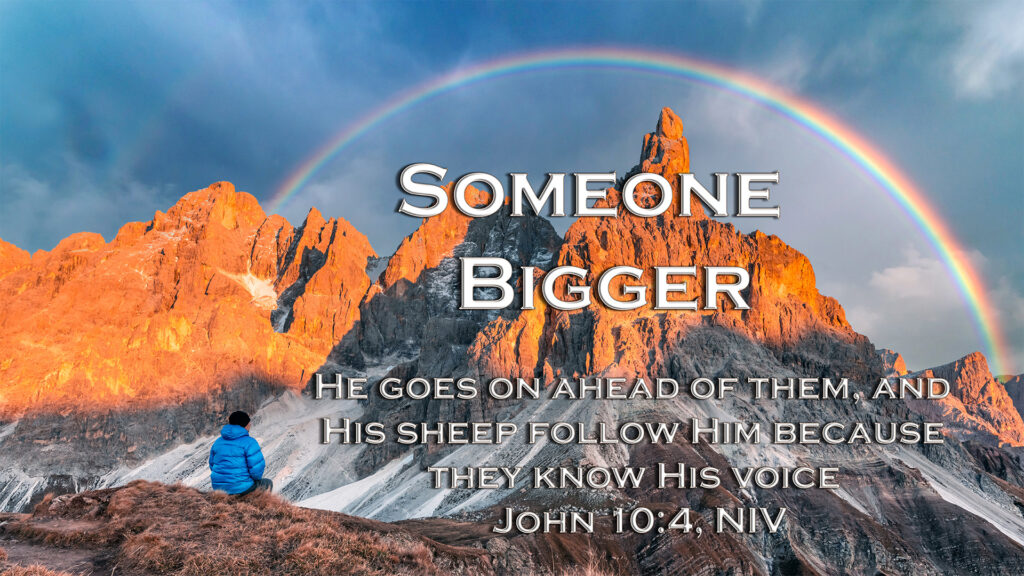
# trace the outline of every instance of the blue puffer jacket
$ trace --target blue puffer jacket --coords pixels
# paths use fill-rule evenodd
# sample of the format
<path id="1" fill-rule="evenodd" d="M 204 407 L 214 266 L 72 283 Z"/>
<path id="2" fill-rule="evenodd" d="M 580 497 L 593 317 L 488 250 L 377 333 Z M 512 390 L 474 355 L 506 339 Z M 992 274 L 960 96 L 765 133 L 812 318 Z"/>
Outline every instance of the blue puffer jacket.
<path id="1" fill-rule="evenodd" d="M 230 494 L 237 494 L 248 490 L 257 480 L 261 479 L 265 468 L 265 461 L 258 442 L 250 436 L 244 427 L 228 424 L 221 429 L 221 437 L 216 440 L 211 449 L 209 461 L 213 489 L 225 491 Z"/>

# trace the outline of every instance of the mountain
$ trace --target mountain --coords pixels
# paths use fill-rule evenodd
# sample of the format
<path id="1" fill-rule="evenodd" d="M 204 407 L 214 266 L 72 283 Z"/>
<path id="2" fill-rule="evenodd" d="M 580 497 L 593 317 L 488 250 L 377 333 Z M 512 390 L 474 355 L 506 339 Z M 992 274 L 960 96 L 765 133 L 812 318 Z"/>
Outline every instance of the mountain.
<path id="1" fill-rule="evenodd" d="M 697 330 L 721 328 L 740 339 L 760 344 L 773 353 L 789 355 L 787 362 L 815 376 L 842 365 L 852 377 L 877 367 L 878 359 L 866 338 L 852 331 L 838 302 L 817 292 L 813 268 L 807 258 L 775 237 L 760 233 L 742 234 L 731 225 L 710 219 L 698 209 L 692 217 L 677 216 L 679 196 L 675 174 L 690 171 L 688 145 L 682 135 L 682 123 L 671 110 L 664 109 L 655 132 L 645 137 L 641 161 L 626 177 L 639 171 L 663 174 L 674 185 L 676 204 L 663 217 L 643 218 L 630 214 L 619 203 L 619 192 L 613 189 L 601 206 L 617 207 L 616 218 L 580 218 L 569 228 L 556 263 L 598 271 L 622 264 L 648 270 L 640 282 L 653 294 L 652 267 L 674 265 L 733 265 L 748 269 L 752 280 L 744 297 L 751 307 L 747 311 L 734 310 L 721 296 L 719 309 L 670 314 L 648 306 L 627 313 L 595 307 L 567 312 L 540 307 L 523 313 L 511 325 L 494 324 L 473 354 L 480 373 L 554 376 L 580 374 L 647 375 L 664 374 L 673 357 L 683 364 L 671 367 L 689 377 L 708 368 L 695 366 L 692 355 L 677 355 L 680 339 Z M 726 364 L 743 364 L 745 356 L 728 352 L 717 360 L 727 372 Z M 520 339 L 521 327 L 543 327 L 539 338 Z M 702 277 L 690 280 L 689 294 L 703 293 Z"/>
<path id="2" fill-rule="evenodd" d="M 325 220 L 314 208 L 298 229 L 279 216 L 266 216 L 254 197 L 219 182 L 210 188 L 187 194 L 165 214 L 158 212 L 151 221 L 125 224 L 110 243 L 95 233 L 72 234 L 49 252 L 39 251 L 28 260 L 8 248 L 2 251 L 5 273 L 0 282 L 0 360 L 4 367 L 4 394 L 0 402 L 0 417 L 8 419 L 40 411 L 103 412 L 122 408 L 139 409 L 175 405 L 255 375 L 286 387 L 301 387 L 331 347 L 358 318 L 358 305 L 370 283 L 365 271 L 367 259 L 376 255 L 364 236 L 343 219 Z"/>
<path id="3" fill-rule="evenodd" d="M 1021 446 L 1024 442 L 1024 423 L 1004 384 L 992 376 L 985 358 L 980 352 L 975 352 L 954 362 L 908 375 L 909 378 L 942 378 L 951 383 L 951 393 L 946 398 L 927 400 L 923 399 L 910 401 L 912 408 L 930 419 L 939 419 L 962 435 L 981 435 L 989 442 L 1003 443 L 1013 446 Z"/>
<path id="4" fill-rule="evenodd" d="M 534 216 L 513 218 L 507 205 L 501 211 L 487 218 L 471 218 L 452 209 L 423 221 L 420 227 L 403 240 L 359 306 L 360 320 L 331 353 L 331 360 L 338 365 L 351 364 L 361 366 L 383 362 L 385 358 L 413 360 L 421 373 L 446 373 L 462 361 L 465 351 L 483 326 L 501 314 L 510 315 L 510 311 L 464 311 L 459 309 L 458 290 L 459 258 L 487 256 L 504 258 L 512 264 L 514 272 L 512 283 L 519 283 L 518 268 L 525 265 L 549 268 L 562 241 L 548 220 Z M 477 206 L 487 203 L 487 194 L 469 187 L 466 201 Z M 450 184 L 447 189 L 450 198 L 453 188 Z"/>
<path id="5" fill-rule="evenodd" d="M 26 266 L 30 263 L 31 259 L 30 255 L 24 250 L 10 243 L 0 240 L 0 279 L 22 267 Z"/>
<path id="6" fill-rule="evenodd" d="M 998 379 L 1010 397 L 1019 414 L 1024 415 L 1024 374 L 1012 376 L 1001 376 Z"/>
<path id="7" fill-rule="evenodd" d="M 125 224 L 109 244 L 97 234 L 77 233 L 63 240 L 51 251 L 27 255 L 4 243 L 0 287 L 0 363 L 3 369 L 0 397 L 0 422 L 8 423 L 0 449 L 8 465 L 0 474 L 0 507 L 22 506 L 48 488 L 60 490 L 91 485 L 115 466 L 140 461 L 215 431 L 218 421 L 235 408 L 255 411 L 264 400 L 286 388 L 300 391 L 332 346 L 358 318 L 358 306 L 370 283 L 365 271 L 368 259 L 376 256 L 365 237 L 343 219 L 325 219 L 314 209 L 297 229 L 280 216 L 267 216 L 252 195 L 236 191 L 227 182 L 184 195 L 167 213 L 157 212 L 151 221 Z"/>
<path id="8" fill-rule="evenodd" d="M 391 522 L 443 545 L 484 547 L 499 573 L 553 573 L 560 559 L 578 560 L 593 550 L 617 573 L 846 574 L 1024 573 L 1024 469 L 1017 453 L 1024 429 L 1007 393 L 979 353 L 912 376 L 947 378 L 954 386 L 951 398 L 935 403 L 867 398 L 878 379 L 907 372 L 897 352 L 878 350 L 850 325 L 839 302 L 819 293 L 811 261 L 777 237 L 740 231 L 699 211 L 692 216 L 633 217 L 619 206 L 624 178 L 641 171 L 672 175 L 690 170 L 689 146 L 678 115 L 666 108 L 640 145 L 640 158 L 601 203 L 618 211 L 616 218 L 579 218 L 561 239 L 543 217 L 512 217 L 508 206 L 489 218 L 469 219 L 452 210 L 423 221 L 389 258 L 379 259 L 355 228 L 312 211 L 299 228 L 263 213 L 253 198 L 222 183 L 188 195 L 152 222 L 128 224 L 109 245 L 96 235 L 74 235 L 48 253 L 27 254 L 0 244 L 1 338 L 11 345 L 3 380 L 5 425 L 0 430 L 0 457 L 11 464 L 0 473 L 0 508 L 25 510 L 45 493 L 120 486 L 140 478 L 209 488 L 206 459 L 217 423 L 234 407 L 254 410 L 253 433 L 264 447 L 270 473 L 283 496 L 302 505 Z M 556 265 L 574 265 L 598 272 L 613 265 L 741 266 L 751 275 L 744 311 L 721 299 L 716 310 L 615 312 L 597 306 L 575 311 L 555 310 L 538 299 L 534 310 L 470 311 L 458 309 L 458 257 L 487 255 L 538 268 L 537 280 Z M 314 374 L 368 377 L 540 378 L 548 387 L 563 377 L 668 377 L 684 382 L 697 377 L 847 377 L 861 400 L 756 399 L 747 388 L 721 399 L 625 400 L 385 400 L 374 394 L 366 401 L 311 398 L 308 386 Z M 691 466 L 840 466 L 840 490 L 754 489 L 727 477 L 714 489 L 650 488 L 499 489 L 431 488 L 427 466 L 654 467 L 663 462 Z M 499 445 L 345 445 L 320 443 L 320 418 L 385 422 L 572 422 L 592 431 L 599 424 L 681 422 L 680 438 L 671 443 L 573 444 L 516 439 Z M 945 426 L 944 444 L 713 444 L 684 441 L 693 419 L 769 425 L 775 421 L 863 424 L 940 420 Z M 705 534 L 613 534 L 604 523 L 596 534 L 492 534 L 488 528 L 506 508 L 562 511 L 638 506 L 668 513 L 689 506 Z M 787 520 L 776 534 L 716 533 L 708 528 L 715 507 L 788 508 Z M 689 294 L 703 290 L 700 277 L 690 279 Z M 638 201 L 653 202 L 652 190 L 639 189 Z M 470 202 L 483 203 L 486 194 L 472 190 Z M 72 410 L 82 396 L 91 408 Z M 651 290 L 649 272 L 638 281 Z"/>
<path id="9" fill-rule="evenodd" d="M 890 349 L 880 349 L 876 351 L 882 360 L 884 376 L 894 378 L 907 375 L 908 371 L 904 360 L 900 353 Z"/>
<path id="10" fill-rule="evenodd" d="M 641 505 L 669 510 L 685 504 L 707 513 L 715 505 L 788 507 L 794 515 L 783 532 L 763 540 L 717 533 L 695 541 L 679 535 L 624 537 L 616 544 L 638 559 L 630 570 L 653 573 L 689 573 L 730 569 L 740 573 L 807 572 L 880 573 L 953 573 L 1001 566 L 1004 574 L 1024 568 L 1024 526 L 1016 456 L 993 446 L 1000 443 L 1018 444 L 1019 426 L 1000 409 L 997 385 L 979 384 L 987 367 L 974 365 L 951 376 L 966 379 L 957 397 L 979 424 L 1001 432 L 997 435 L 950 436 L 942 446 L 716 446 L 675 443 L 666 446 L 568 445 L 550 443 L 405 449 L 393 445 L 367 447 L 360 455 L 359 480 L 305 500 L 303 504 L 389 520 L 438 515 L 495 520 L 502 506 L 565 510 Z M 816 290 L 813 268 L 805 257 L 773 235 L 739 233 L 734 227 L 702 216 L 638 219 L 619 209 L 617 218 L 583 218 L 571 225 L 554 263 L 599 270 L 615 265 L 739 265 L 751 272 L 751 287 L 744 295 L 752 309 L 741 312 L 724 304 L 720 310 L 669 314 L 645 308 L 631 312 L 613 312 L 596 307 L 575 311 L 554 310 L 541 305 L 512 317 L 496 317 L 476 336 L 464 362 L 445 374 L 483 378 L 495 376 L 540 377 L 545 381 L 576 376 L 669 376 L 684 381 L 698 376 L 851 377 L 857 390 L 866 395 L 877 378 L 906 370 L 893 355 L 881 354 L 848 324 L 840 304 Z M 427 490 L 426 466 L 654 466 L 659 462 L 728 466 L 842 464 L 842 491 L 749 490 L 727 481 L 718 489 L 705 491 L 595 490 Z M 716 417 L 770 426 L 773 421 L 867 423 L 925 419 L 905 402 L 795 402 L 759 400 L 742 394 L 715 401 L 526 401 L 513 405 L 484 401 L 468 403 L 458 420 L 554 421 L 581 422 L 586 429 L 628 421 L 669 422 Z M 644 138 L 640 163 L 627 173 L 688 171 L 689 153 L 678 116 L 664 109 L 656 130 Z M 435 422 L 451 415 L 451 402 L 388 403 L 371 400 L 363 405 L 363 420 L 391 423 L 401 420 Z M 938 530 L 913 519 L 921 517 L 948 518 L 966 530 Z M 396 377 L 408 373 L 365 357 L 355 363 Z M 618 191 L 610 190 L 607 206 L 618 205 Z M 953 431 L 962 429 L 953 413 L 948 414 Z M 969 559 L 949 550 L 971 551 Z M 988 390 L 994 398 L 969 391 Z"/>

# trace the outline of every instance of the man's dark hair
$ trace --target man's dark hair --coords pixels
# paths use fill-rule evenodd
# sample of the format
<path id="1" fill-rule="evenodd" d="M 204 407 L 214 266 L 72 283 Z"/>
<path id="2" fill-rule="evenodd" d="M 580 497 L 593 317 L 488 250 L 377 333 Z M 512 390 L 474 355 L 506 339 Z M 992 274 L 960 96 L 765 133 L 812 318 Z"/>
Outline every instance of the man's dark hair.
<path id="1" fill-rule="evenodd" d="M 236 425 L 243 427 L 249 424 L 250 420 L 249 416 L 246 412 L 242 411 L 236 411 L 230 415 L 228 420 L 229 424 Z"/>

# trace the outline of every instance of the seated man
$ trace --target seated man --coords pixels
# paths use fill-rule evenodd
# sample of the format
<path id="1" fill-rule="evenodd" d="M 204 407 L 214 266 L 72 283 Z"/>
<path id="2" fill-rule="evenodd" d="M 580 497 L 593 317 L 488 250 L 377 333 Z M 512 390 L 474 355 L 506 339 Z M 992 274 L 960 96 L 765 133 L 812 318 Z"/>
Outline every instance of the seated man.
<path id="1" fill-rule="evenodd" d="M 246 412 L 236 411 L 230 415 L 228 424 L 222 427 L 220 436 L 212 446 L 209 459 L 212 487 L 216 490 L 222 490 L 229 494 L 244 495 L 256 490 L 272 491 L 273 486 L 272 481 L 262 477 L 265 467 L 265 461 L 258 442 L 248 434 L 251 419 Z"/>

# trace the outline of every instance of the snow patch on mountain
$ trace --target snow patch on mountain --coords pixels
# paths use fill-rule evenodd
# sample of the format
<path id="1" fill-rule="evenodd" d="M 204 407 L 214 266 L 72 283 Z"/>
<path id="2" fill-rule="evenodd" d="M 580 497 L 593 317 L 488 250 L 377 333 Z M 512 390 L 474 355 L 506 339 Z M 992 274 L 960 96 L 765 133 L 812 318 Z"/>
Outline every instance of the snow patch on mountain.
<path id="1" fill-rule="evenodd" d="M 352 464 L 363 446 L 320 443 L 321 418 L 330 418 L 335 427 L 340 418 L 358 419 L 362 410 L 354 400 L 315 399 L 289 391 L 269 401 L 254 415 L 250 434 L 260 442 L 267 464 L 266 474 L 287 498 L 297 500 L 328 491 L 356 480 Z M 217 436 L 210 435 L 176 447 L 136 467 L 123 467 L 110 472 L 101 479 L 99 487 L 119 486 L 136 479 L 176 482 L 202 489 L 210 489 L 208 458 L 210 449 Z"/>
<path id="2" fill-rule="evenodd" d="M 963 481 L 943 467 L 928 459 L 917 450 L 902 449 L 897 458 L 922 473 L 932 487 L 944 500 L 961 508 L 971 514 L 990 524 L 1011 539 L 1024 547 L 1024 518 L 1012 502 L 999 502 L 994 497 L 994 492 L 984 491 L 973 485 Z"/>
<path id="3" fill-rule="evenodd" d="M 259 307 L 264 309 L 271 310 L 275 309 L 277 305 L 278 294 L 274 288 L 273 280 L 261 278 L 251 273 L 251 270 L 244 274 L 233 274 L 220 269 L 220 273 L 236 282 L 248 291 L 252 298 L 252 302 Z"/>

